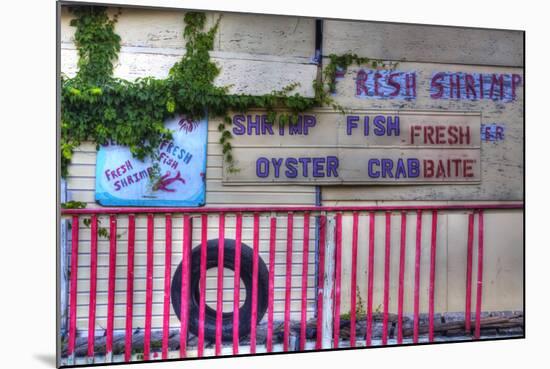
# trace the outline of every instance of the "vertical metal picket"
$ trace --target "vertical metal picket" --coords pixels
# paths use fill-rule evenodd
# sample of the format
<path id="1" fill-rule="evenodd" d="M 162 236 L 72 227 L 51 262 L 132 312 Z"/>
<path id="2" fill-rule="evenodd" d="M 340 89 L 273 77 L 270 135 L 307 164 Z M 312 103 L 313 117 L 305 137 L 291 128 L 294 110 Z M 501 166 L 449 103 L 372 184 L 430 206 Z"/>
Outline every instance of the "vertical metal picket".
<path id="1" fill-rule="evenodd" d="M 94 213 L 91 217 L 91 229 L 90 236 L 91 234 L 90 253 L 90 285 L 89 300 L 88 323 L 88 344 L 87 359 L 88 364 L 93 364 L 95 359 L 95 332 L 96 310 L 97 280 L 97 260 L 98 222 L 97 215 Z"/>
<path id="2" fill-rule="evenodd" d="M 115 215 L 109 215 L 110 224 L 109 241 L 110 246 L 109 251 L 109 264 L 108 287 L 108 306 L 107 319 L 106 342 L 106 362 L 112 362 L 112 348 L 114 324 L 114 313 L 115 291 L 116 265 L 117 241 L 117 219 Z"/>
<path id="3" fill-rule="evenodd" d="M 304 221 L 302 261 L 302 272 L 301 295 L 301 309 L 300 332 L 300 349 L 302 352 L 305 348 L 306 334 L 307 312 L 307 289 L 308 267 L 309 245 L 310 219 L 310 214 L 307 212 L 305 212 L 303 217 Z"/>
<path id="4" fill-rule="evenodd" d="M 153 214 L 147 214 L 147 247 L 146 254 L 147 252 L 146 271 L 146 294 L 145 317 L 144 342 L 144 353 L 143 351 L 144 360 L 150 360 L 150 354 L 151 344 L 150 346 L 152 323 L 152 311 L 153 289 L 153 272 L 154 250 L 154 218 Z"/>
<path id="5" fill-rule="evenodd" d="M 133 301 L 134 279 L 134 265 L 135 243 L 135 216 L 131 213 L 128 218 L 128 255 L 126 295 L 126 306 L 125 329 L 125 346 L 124 361 L 128 363 L 131 359 L 132 351 L 132 345 Z"/>
<path id="6" fill-rule="evenodd" d="M 168 359 L 168 344 L 170 329 L 169 325 L 170 323 L 170 298 L 171 276 L 172 245 L 172 218 L 171 214 L 166 214 L 165 219 L 165 263 L 164 284 L 163 317 L 162 347 L 162 359 Z"/>
<path id="7" fill-rule="evenodd" d="M 233 321 L 233 353 L 234 355 L 238 354 L 239 350 L 239 337 L 240 319 L 239 315 L 240 301 L 240 281 L 241 259 L 242 230 L 242 214 L 237 212 L 236 219 L 236 240 L 235 244 L 234 275 L 234 288 Z"/>
<path id="8" fill-rule="evenodd" d="M 290 328 L 290 313 L 291 301 L 292 267 L 293 233 L 293 213 L 289 212 L 287 215 L 287 239 L 286 262 L 286 272 L 285 291 L 284 332 L 283 351 L 287 352 L 289 348 Z"/>
<path id="9" fill-rule="evenodd" d="M 420 268 L 422 245 L 422 211 L 417 209 L 416 230 L 416 237 L 415 260 L 415 265 L 414 288 L 414 310 L 413 343 L 418 343 L 419 335 L 419 312 L 420 290 Z"/>
<path id="10" fill-rule="evenodd" d="M 257 317 L 258 295 L 258 268 L 259 246 L 259 225 L 260 221 L 258 213 L 254 213 L 253 244 L 252 276 L 252 301 L 251 305 L 250 338 L 250 352 L 255 354 L 256 350 L 256 337 Z"/>
<path id="11" fill-rule="evenodd" d="M 437 227 L 438 213 L 434 210 L 432 213 L 432 220 L 431 241 L 430 264 L 430 270 L 429 293 L 429 310 L 428 314 L 429 324 L 429 341 L 433 343 L 434 337 L 434 306 L 435 284 L 436 260 L 437 238 Z"/>

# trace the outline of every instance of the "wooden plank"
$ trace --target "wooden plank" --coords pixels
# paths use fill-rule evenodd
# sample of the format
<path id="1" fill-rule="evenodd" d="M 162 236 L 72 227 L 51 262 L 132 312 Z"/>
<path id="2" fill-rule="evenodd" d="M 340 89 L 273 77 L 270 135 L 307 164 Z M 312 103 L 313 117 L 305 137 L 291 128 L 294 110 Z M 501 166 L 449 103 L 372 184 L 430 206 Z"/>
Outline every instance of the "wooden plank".
<path id="1" fill-rule="evenodd" d="M 225 53 L 219 52 L 217 56 L 213 56 L 212 60 L 220 66 L 220 73 L 214 82 L 216 86 L 229 86 L 229 93 L 236 94 L 262 95 L 270 93 L 275 90 L 281 90 L 287 86 L 298 82 L 295 92 L 307 97 L 314 97 L 312 82 L 316 78 L 317 66 L 313 64 L 296 63 L 296 58 L 270 59 L 259 56 L 256 60 L 248 58 L 231 58 L 219 57 Z M 157 78 L 166 78 L 171 67 L 181 59 L 182 54 L 180 50 L 146 50 L 142 48 L 122 47 L 114 71 L 114 76 L 122 79 L 131 80 L 142 77 L 151 76 Z M 77 52 L 70 44 L 61 44 L 61 72 L 72 78 L 77 72 Z"/>
<path id="2" fill-rule="evenodd" d="M 374 59 L 405 61 L 413 61 L 460 64 L 523 66 L 523 32 L 519 31 L 479 29 L 440 26 L 354 21 L 325 20 L 323 27 L 323 51 L 325 55 L 333 54 L 354 53 Z"/>

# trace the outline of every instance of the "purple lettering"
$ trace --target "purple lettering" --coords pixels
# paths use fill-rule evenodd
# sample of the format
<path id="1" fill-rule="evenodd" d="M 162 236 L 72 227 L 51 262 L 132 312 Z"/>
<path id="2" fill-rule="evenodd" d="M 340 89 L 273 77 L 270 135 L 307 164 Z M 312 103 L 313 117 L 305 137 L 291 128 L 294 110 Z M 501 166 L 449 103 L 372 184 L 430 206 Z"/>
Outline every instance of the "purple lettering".
<path id="1" fill-rule="evenodd" d="M 374 130 L 374 134 L 377 136 L 381 136 L 385 135 L 385 129 L 384 125 L 385 121 L 385 117 L 383 116 L 377 116 L 373 119 L 373 123 L 375 127 Z"/>
<path id="2" fill-rule="evenodd" d="M 296 167 L 298 163 L 296 159 L 294 158 L 287 158 L 285 161 L 285 165 L 287 169 L 284 174 L 289 178 L 296 178 L 297 176 L 297 169 Z"/>
<path id="3" fill-rule="evenodd" d="M 432 99 L 439 99 L 443 96 L 444 88 L 442 82 L 445 76 L 445 73 L 439 73 L 435 74 L 432 78 L 431 83 L 431 95 L 430 95 Z"/>
<path id="4" fill-rule="evenodd" d="M 302 165 L 302 169 L 303 177 L 308 177 L 308 165 L 310 161 L 311 163 L 311 158 L 307 158 L 299 158 L 298 160 Z"/>
<path id="5" fill-rule="evenodd" d="M 376 165 L 376 166 L 380 166 L 380 161 L 377 159 L 370 159 L 368 162 L 368 174 L 370 178 L 378 178 L 380 177 L 380 173 L 379 170 L 375 171 L 373 167 Z"/>
<path id="6" fill-rule="evenodd" d="M 259 135 L 260 130 L 261 118 L 259 115 L 255 115 L 255 120 L 252 120 L 252 116 L 251 115 L 247 115 L 247 135 L 252 135 L 252 130 L 253 128 L 255 132 L 254 135 Z"/>
<path id="7" fill-rule="evenodd" d="M 338 173 L 337 171 L 339 164 L 338 158 L 335 156 L 327 156 L 327 165 L 326 172 L 327 177 L 331 177 L 332 176 L 336 178 L 338 177 Z"/>
<path id="8" fill-rule="evenodd" d="M 311 115 L 304 115 L 303 121 L 304 129 L 304 135 L 308 135 L 308 130 L 316 125 L 316 117 Z"/>
<path id="9" fill-rule="evenodd" d="M 325 158 L 313 158 L 312 162 L 313 172 L 313 177 L 324 177 L 323 169 L 324 169 L 323 165 L 325 162 Z"/>
<path id="10" fill-rule="evenodd" d="M 272 162 L 274 170 L 274 176 L 275 178 L 279 178 L 279 170 L 283 162 L 283 160 L 282 158 L 278 159 L 272 158 Z"/>
<path id="11" fill-rule="evenodd" d="M 261 157 L 257 159 L 256 164 L 256 173 L 257 177 L 264 178 L 268 177 L 269 175 L 269 161 L 266 157 Z"/>
<path id="12" fill-rule="evenodd" d="M 357 116 L 347 116 L 346 124 L 347 122 L 346 132 L 348 136 L 352 134 L 352 130 L 353 128 L 357 128 L 358 124 L 356 123 L 359 119 L 359 117 Z"/>

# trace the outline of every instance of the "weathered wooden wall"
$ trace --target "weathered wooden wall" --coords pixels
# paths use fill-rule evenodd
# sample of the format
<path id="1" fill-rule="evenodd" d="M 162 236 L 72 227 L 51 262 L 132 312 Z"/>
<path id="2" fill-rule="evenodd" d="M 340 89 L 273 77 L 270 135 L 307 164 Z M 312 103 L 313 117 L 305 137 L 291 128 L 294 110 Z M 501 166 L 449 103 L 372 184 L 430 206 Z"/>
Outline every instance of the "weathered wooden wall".
<path id="1" fill-rule="evenodd" d="M 434 26 L 373 22 L 326 20 L 324 24 L 324 41 L 323 46 L 325 56 L 331 53 L 340 54 L 351 52 L 364 57 L 386 60 L 417 62 L 432 62 L 454 64 L 487 65 L 523 68 L 523 33 L 518 31 L 512 31 Z"/>
<path id="2" fill-rule="evenodd" d="M 399 70 L 415 70 L 418 74 L 418 96 L 416 101 L 360 99 L 353 95 L 353 67 L 337 85 L 336 101 L 350 108 L 367 109 L 441 109 L 482 111 L 482 123 L 496 123 L 506 126 L 505 140 L 482 143 L 482 183 L 476 185 L 323 187 L 323 205 L 379 204 L 386 200 L 420 200 L 431 203 L 435 200 L 520 200 L 523 192 L 523 99 L 512 103 L 478 102 L 445 100 L 431 101 L 426 84 L 433 71 L 454 71 L 522 74 L 523 45 L 521 32 L 496 31 L 357 22 L 324 21 L 323 54 L 353 52 L 370 57 L 399 61 Z M 314 54 L 315 26 L 313 19 L 273 16 L 223 14 L 212 55 L 223 71 L 215 83 L 232 86 L 232 91 L 259 94 L 282 88 L 292 82 L 300 82 L 299 93 L 313 96 L 311 84 L 317 73 L 317 66 L 310 62 Z M 116 76 L 129 79 L 144 76 L 163 77 L 184 52 L 183 27 L 183 11 L 123 9 L 115 29 L 122 39 L 122 49 L 115 71 Z M 486 283 L 484 287 L 484 310 L 522 309 L 523 293 L 522 212 L 514 211 L 488 213 L 486 217 Z M 222 181 L 222 158 L 216 121 L 210 121 L 209 126 L 207 170 L 207 206 L 258 205 L 313 205 L 316 200 L 314 186 L 223 186 Z M 440 243 L 437 262 L 436 311 L 463 311 L 466 222 L 458 215 L 442 215 L 438 230 Z M 67 181 L 69 199 L 87 202 L 90 207 L 95 207 L 94 192 L 95 146 L 86 142 L 75 153 Z M 134 327 L 143 327 L 145 298 L 145 222 L 142 218 L 137 224 L 134 318 Z M 164 233 L 163 222 L 160 217 L 155 220 L 155 251 L 153 329 L 161 326 Z M 89 279 L 89 229 L 81 230 L 82 256 L 79 260 L 78 328 L 86 331 Z M 125 220 L 121 220 L 117 272 L 117 284 L 115 329 L 124 328 L 126 249 Z M 63 8 L 61 19 L 61 71 L 73 76 L 76 69 L 76 52 L 72 39 L 75 30 L 68 25 L 72 15 Z M 99 239 L 98 327 L 106 327 L 108 241 Z M 281 317 L 283 305 L 285 234 L 286 221 L 279 218 L 275 295 L 277 316 Z M 296 218 L 293 249 L 293 317 L 298 317 L 302 243 L 301 220 Z M 376 243 L 375 307 L 382 302 L 382 254 L 382 237 Z M 344 247 L 342 311 L 349 310 L 349 270 L 350 248 Z M 426 312 L 429 253 L 424 251 L 421 266 L 423 271 L 421 309 Z M 396 307 L 397 246 L 393 244 L 392 249 L 391 309 Z M 181 239 L 181 219 L 175 219 L 173 269 L 179 264 Z M 405 309 L 410 312 L 411 302 L 412 265 L 407 263 Z M 267 220 L 261 217 L 261 255 L 267 263 Z M 366 297 L 364 263 L 360 262 L 358 277 L 362 298 Z M 365 260 L 365 226 L 361 219 L 359 259 Z M 251 219 L 245 219 L 244 242 L 251 244 Z M 217 218 L 209 217 L 209 238 L 216 238 Z M 406 254 L 411 256 L 413 241 L 410 229 L 415 223 L 410 220 Z M 214 301 L 214 278 L 208 278 L 208 300 Z M 226 238 L 232 237 L 234 220 L 228 218 Z M 312 315 L 314 290 L 310 287 L 308 310 Z M 391 226 L 393 239 L 398 240 L 398 221 Z M 199 244 L 198 220 L 193 235 L 193 245 Z M 313 288 L 314 269 L 310 267 L 308 283 Z M 210 13 L 207 22 L 212 25 L 219 14 Z M 344 243 L 351 232 L 348 223 L 344 231 Z M 314 250 L 313 229 L 309 249 Z M 427 233 L 422 250 L 429 247 Z M 425 232 L 429 232 L 429 221 L 425 220 Z M 177 326 L 177 319 L 172 315 L 171 324 Z M 225 286 L 231 286 L 231 279 L 226 277 Z M 107 220 L 103 219 L 100 226 L 107 226 Z M 231 296 L 226 292 L 225 299 L 230 302 Z"/>
<path id="3" fill-rule="evenodd" d="M 397 62 L 396 70 L 416 73 L 416 99 L 400 99 L 360 98 L 356 96 L 356 79 L 358 70 L 369 66 L 351 66 L 336 84 L 335 99 L 345 107 L 357 109 L 398 109 L 472 111 L 481 112 L 481 126 L 495 124 L 505 129 L 504 138 L 499 140 L 481 139 L 481 180 L 480 184 L 420 186 L 325 186 L 322 191 L 323 205 L 349 205 L 445 203 L 460 201 L 465 203 L 480 202 L 503 202 L 523 199 L 524 156 L 523 47 L 523 32 L 363 22 L 324 21 L 323 54 L 356 53 L 361 56 Z M 523 309 L 523 213 L 519 211 L 499 211 L 486 213 L 483 301 L 483 309 L 491 310 Z M 443 215 L 438 222 L 438 251 L 436 265 L 436 311 L 464 311 L 467 220 L 466 214 Z M 454 99 L 431 99 L 430 92 L 431 75 L 438 72 L 491 73 L 519 74 L 523 79 L 514 101 L 505 101 Z M 407 229 L 407 258 L 405 284 L 405 311 L 412 311 L 412 299 L 414 236 L 415 219 L 409 215 Z M 424 226 L 421 267 L 421 312 L 427 309 L 429 262 L 429 228 L 431 224 L 429 216 L 424 214 Z M 391 310 L 396 309 L 399 253 L 399 219 L 392 222 L 391 284 L 390 301 Z M 375 280 L 383 281 L 383 235 L 376 244 Z M 351 252 L 343 254 L 343 280 L 350 280 Z M 363 301 L 366 297 L 364 263 L 359 263 L 359 288 Z M 375 289 L 375 302 L 382 303 L 383 291 L 381 282 Z M 349 283 L 343 285 L 343 296 L 350 296 Z M 359 260 L 365 259 L 364 246 L 359 252 Z M 345 227 L 344 235 L 351 233 L 351 223 Z M 344 302 L 343 309 L 349 309 L 349 303 Z M 384 227 L 382 218 L 377 227 Z"/>
<path id="4" fill-rule="evenodd" d="M 240 93 L 263 94 L 276 90 L 296 81 L 300 81 L 299 93 L 312 96 L 312 82 L 317 72 L 317 66 L 309 62 L 314 52 L 314 21 L 289 17 L 224 14 L 212 54 L 222 70 L 217 82 L 220 86 L 233 84 L 232 91 Z M 147 76 L 165 77 L 170 67 L 181 58 L 185 50 L 183 36 L 183 12 L 136 9 L 123 9 L 115 30 L 121 36 L 122 50 L 114 72 L 116 76 L 128 79 Z M 316 189 L 306 186 L 240 186 L 229 188 L 222 186 L 222 156 L 217 121 L 210 121 L 208 134 L 206 200 L 207 206 L 268 205 L 314 205 Z M 94 198 L 96 149 L 93 143 L 84 143 L 75 152 L 67 180 L 69 199 L 86 202 L 89 207 L 97 207 Z M 143 219 L 137 222 L 135 272 L 134 327 L 144 326 L 146 260 L 146 225 Z M 159 217 L 155 222 L 155 251 L 153 328 L 162 328 L 162 295 L 164 268 L 164 222 Z M 87 330 L 89 282 L 89 229 L 83 228 L 80 234 L 82 256 L 79 260 L 78 329 Z M 127 259 L 126 255 L 127 239 L 124 222 L 119 222 L 120 236 L 118 246 L 115 321 L 115 330 L 124 328 Z M 99 238 L 97 327 L 106 327 L 108 255 L 108 240 Z M 61 20 L 61 72 L 71 76 L 76 72 L 77 55 L 73 40 L 74 28 L 69 26 L 71 14 L 63 8 Z M 284 269 L 286 242 L 286 221 L 280 218 L 276 259 L 275 300 L 276 318 L 281 318 L 284 307 Z M 292 306 L 293 316 L 299 317 L 302 236 L 300 219 L 295 220 Z M 181 259 L 182 219 L 174 219 L 173 272 Z M 262 216 L 261 225 L 260 256 L 268 263 L 268 221 Z M 215 307 L 215 270 L 209 272 L 207 300 Z M 243 242 L 252 246 L 252 219 L 245 218 L 243 225 Z M 309 269 L 309 311 L 313 309 L 314 267 Z M 229 288 L 232 284 L 231 275 L 227 271 L 224 285 L 228 288 L 224 297 L 227 309 L 232 309 Z M 209 217 L 209 239 L 217 237 L 217 217 Z M 200 244 L 200 221 L 197 221 L 193 235 L 193 245 Z M 234 238 L 234 219 L 228 219 L 226 238 Z M 312 229 L 309 260 L 313 260 L 314 234 Z M 208 25 L 212 25 L 220 14 L 208 14 Z M 171 325 L 178 326 L 176 315 L 171 316 Z M 99 226 L 107 226 L 109 221 L 105 218 Z"/>

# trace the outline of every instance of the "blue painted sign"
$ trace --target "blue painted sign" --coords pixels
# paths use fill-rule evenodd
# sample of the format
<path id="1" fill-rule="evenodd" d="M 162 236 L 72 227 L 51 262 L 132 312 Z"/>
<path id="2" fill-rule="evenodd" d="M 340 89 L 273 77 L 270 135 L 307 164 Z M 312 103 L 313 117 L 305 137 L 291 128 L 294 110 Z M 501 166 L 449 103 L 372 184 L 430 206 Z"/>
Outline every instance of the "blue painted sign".
<path id="1" fill-rule="evenodd" d="M 133 157 L 128 147 L 119 145 L 113 142 L 101 146 L 97 154 L 96 169 L 96 193 L 95 197 L 99 204 L 107 206 L 202 206 L 205 202 L 206 149 L 207 145 L 207 119 L 194 121 L 184 116 L 178 116 L 165 122 L 165 126 L 172 131 L 172 140 L 161 142 L 156 153 L 157 158 L 154 162 L 150 157 L 142 161 Z"/>

